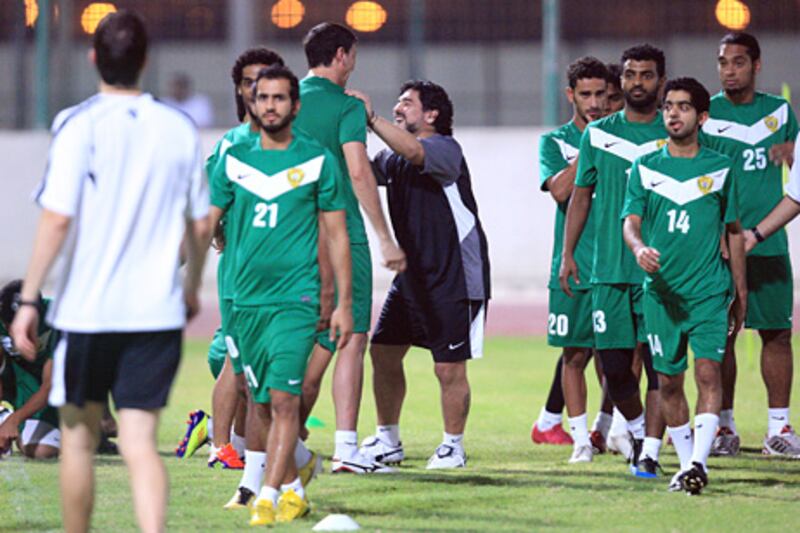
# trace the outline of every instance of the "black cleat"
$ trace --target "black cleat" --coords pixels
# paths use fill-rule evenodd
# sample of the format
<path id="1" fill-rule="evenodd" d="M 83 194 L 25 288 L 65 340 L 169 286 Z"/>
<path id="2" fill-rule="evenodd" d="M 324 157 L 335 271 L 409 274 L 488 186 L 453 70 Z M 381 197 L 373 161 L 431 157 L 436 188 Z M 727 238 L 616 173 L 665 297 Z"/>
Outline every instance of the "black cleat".
<path id="1" fill-rule="evenodd" d="M 633 475 L 637 475 L 639 463 L 639 459 L 641 455 L 643 447 L 643 439 L 638 439 L 632 438 L 631 442 L 632 442 L 631 456 L 628 458 L 629 466 L 630 470 Z"/>
<path id="2" fill-rule="evenodd" d="M 708 482 L 708 478 L 703 465 L 697 462 L 693 462 L 691 468 L 684 472 L 679 477 L 679 479 L 681 486 L 686 493 L 690 495 L 698 495 L 702 492 L 703 488 L 707 486 Z"/>
<path id="3" fill-rule="evenodd" d="M 644 456 L 638 463 L 635 473 L 636 477 L 652 479 L 658 477 L 659 470 L 663 475 L 663 470 L 658 461 L 648 456 Z"/>

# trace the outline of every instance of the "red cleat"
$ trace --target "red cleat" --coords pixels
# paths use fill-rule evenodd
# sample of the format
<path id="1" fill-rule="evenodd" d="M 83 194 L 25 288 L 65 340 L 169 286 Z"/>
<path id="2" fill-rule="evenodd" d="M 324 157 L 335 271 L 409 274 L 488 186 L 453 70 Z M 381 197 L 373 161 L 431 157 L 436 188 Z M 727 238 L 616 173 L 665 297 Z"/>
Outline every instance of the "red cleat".
<path id="1" fill-rule="evenodd" d="M 546 431 L 540 431 L 535 423 L 531 432 L 531 439 L 536 444 L 573 445 L 573 440 L 569 434 L 564 431 L 563 427 L 559 424 Z"/>
<path id="2" fill-rule="evenodd" d="M 232 469 L 239 470 L 244 468 L 244 463 L 236 451 L 230 443 L 228 443 L 217 452 L 216 456 L 211 459 L 208 463 L 209 467 L 213 468 L 219 465 L 224 469 Z"/>
<path id="3" fill-rule="evenodd" d="M 595 455 L 602 454 L 606 453 L 606 447 L 605 438 L 600 431 L 595 430 L 590 433 L 590 441 Z"/>

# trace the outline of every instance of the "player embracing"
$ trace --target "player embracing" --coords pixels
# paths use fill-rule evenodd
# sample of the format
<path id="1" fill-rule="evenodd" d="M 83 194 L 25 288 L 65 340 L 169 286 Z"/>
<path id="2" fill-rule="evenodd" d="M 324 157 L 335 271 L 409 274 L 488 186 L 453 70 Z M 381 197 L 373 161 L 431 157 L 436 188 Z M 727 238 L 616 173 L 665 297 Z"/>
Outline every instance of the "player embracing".
<path id="1" fill-rule="evenodd" d="M 709 93 L 699 82 L 691 78 L 677 78 L 665 85 L 663 117 L 670 139 L 667 146 L 637 159 L 633 164 L 623 211 L 625 240 L 646 274 L 643 299 L 645 326 L 655 369 L 659 373 L 661 408 L 682 467 L 669 484 L 669 490 L 699 494 L 708 482 L 706 463 L 717 429 L 722 398 L 721 365 L 729 332 L 729 308 L 732 316 L 732 334 L 742 326 L 747 306 L 744 241 L 737 210 L 737 182 L 739 170 L 730 158 L 698 144 L 698 129 L 708 117 Z M 688 346 L 694 351 L 694 370 L 698 393 L 693 437 L 689 422 L 689 409 L 684 390 Z M 720 253 L 720 237 L 727 237 L 730 259 L 730 272 Z M 732 306 L 731 277 L 736 291 Z"/>

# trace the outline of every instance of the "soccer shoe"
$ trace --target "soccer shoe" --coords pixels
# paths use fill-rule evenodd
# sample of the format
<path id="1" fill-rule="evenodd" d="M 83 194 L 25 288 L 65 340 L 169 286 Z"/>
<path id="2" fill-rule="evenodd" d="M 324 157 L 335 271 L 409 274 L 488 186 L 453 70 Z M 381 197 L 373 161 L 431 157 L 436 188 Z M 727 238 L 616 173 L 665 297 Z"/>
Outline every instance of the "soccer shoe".
<path id="1" fill-rule="evenodd" d="M 467 459 L 463 449 L 459 450 L 447 444 L 440 444 L 430 458 L 425 469 L 443 469 L 462 468 L 466 466 Z"/>
<path id="2" fill-rule="evenodd" d="M 256 496 L 256 494 L 246 487 L 239 486 L 232 498 L 222 507 L 227 510 L 251 508 L 253 502 Z"/>
<path id="3" fill-rule="evenodd" d="M 708 483 L 708 478 L 703 465 L 697 462 L 693 462 L 691 468 L 681 473 L 679 479 L 682 487 L 685 492 L 690 495 L 699 495 Z"/>
<path id="4" fill-rule="evenodd" d="M 208 442 L 209 438 L 207 425 L 209 417 L 203 410 L 198 410 L 189 413 L 185 435 L 176 449 L 176 456 L 180 458 L 191 457 L 196 451 L 199 448 Z"/>
<path id="5" fill-rule="evenodd" d="M 251 514 L 249 525 L 253 526 L 272 525 L 276 522 L 276 510 L 272 501 L 260 498 L 255 500 L 250 510 Z"/>
<path id="6" fill-rule="evenodd" d="M 740 437 L 727 427 L 720 426 L 714 439 L 710 453 L 711 456 L 734 456 L 738 454 L 740 449 Z"/>
<path id="7" fill-rule="evenodd" d="M 219 449 L 215 456 L 209 459 L 208 465 L 211 469 L 219 465 L 224 469 L 231 469 L 240 470 L 244 468 L 244 464 L 240 457 L 231 444 L 229 443 Z"/>
<path id="8" fill-rule="evenodd" d="M 307 497 L 302 498 L 292 489 L 290 489 L 280 495 L 278 503 L 278 510 L 276 520 L 278 522 L 289 522 L 302 517 L 309 513 L 310 507 Z"/>
<path id="9" fill-rule="evenodd" d="M 631 436 L 626 431 L 625 433 L 613 434 L 609 435 L 606 442 L 608 451 L 617 454 L 619 454 L 626 458 L 630 458 L 632 450 Z"/>
<path id="10" fill-rule="evenodd" d="M 574 444 L 572 437 L 566 432 L 560 424 L 555 425 L 551 429 L 544 431 L 540 430 L 535 423 L 531 431 L 531 439 L 536 444 L 570 445 Z"/>
<path id="11" fill-rule="evenodd" d="M 765 455 L 785 457 L 785 458 L 800 459 L 800 439 L 793 429 L 791 425 L 786 425 L 779 434 L 771 437 L 765 438 L 762 453 Z"/>
<path id="12" fill-rule="evenodd" d="M 634 439 L 631 435 L 631 440 L 632 444 L 631 448 L 631 452 L 627 459 L 628 459 L 629 467 L 630 471 L 634 476 L 638 476 L 639 465 L 639 461 L 642 453 L 643 445 L 643 439 Z"/>
<path id="13" fill-rule="evenodd" d="M 667 490 L 670 492 L 678 492 L 683 490 L 681 481 L 681 477 L 684 473 L 684 471 L 678 471 L 672 477 Z"/>
<path id="14" fill-rule="evenodd" d="M 377 436 L 370 436 L 363 440 L 358 452 L 363 456 L 387 465 L 398 465 L 404 460 L 404 452 L 401 441 L 397 446 L 392 446 L 383 441 Z"/>
<path id="15" fill-rule="evenodd" d="M 590 433 L 590 440 L 593 454 L 597 455 L 606 453 L 607 449 L 606 446 L 606 440 L 602 433 L 597 430 L 595 430 Z"/>
<path id="16" fill-rule="evenodd" d="M 663 474 L 663 470 L 658 461 L 648 456 L 645 456 L 639 460 L 636 468 L 635 475 L 637 477 L 648 479 L 653 479 L 658 477 L 659 470 Z"/>
<path id="17" fill-rule="evenodd" d="M 593 458 L 593 451 L 592 446 L 588 445 L 583 445 L 585 446 L 580 446 L 574 449 L 572 454 L 569 460 L 569 464 L 592 462 Z"/>
<path id="18" fill-rule="evenodd" d="M 305 465 L 298 469 L 298 471 L 302 486 L 305 488 L 318 474 L 322 472 L 323 467 L 322 462 L 322 458 L 315 452 L 311 451 L 311 457 Z"/>
<path id="19" fill-rule="evenodd" d="M 396 472 L 396 469 L 393 468 L 363 456 L 357 452 L 355 455 L 345 460 L 334 457 L 332 460 L 331 472 L 334 474 L 346 473 L 359 474 L 383 474 Z"/>

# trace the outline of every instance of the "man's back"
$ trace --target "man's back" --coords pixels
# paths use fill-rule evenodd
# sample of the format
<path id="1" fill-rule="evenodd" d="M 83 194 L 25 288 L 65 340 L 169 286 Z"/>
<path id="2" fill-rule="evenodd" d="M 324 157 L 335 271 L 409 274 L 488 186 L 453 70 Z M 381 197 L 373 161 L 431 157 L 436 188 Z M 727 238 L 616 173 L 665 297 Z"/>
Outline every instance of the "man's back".
<path id="1" fill-rule="evenodd" d="M 47 173 L 36 199 L 44 208 L 73 218 L 70 239 L 64 249 L 65 265 L 48 319 L 58 328 L 73 331 L 133 331 L 181 328 L 186 320 L 178 271 L 180 260 L 178 251 L 185 229 L 185 219 L 204 216 L 208 201 L 197 134 L 189 118 L 147 95 L 117 95 L 99 94 L 59 114 L 53 124 L 53 137 Z"/>

